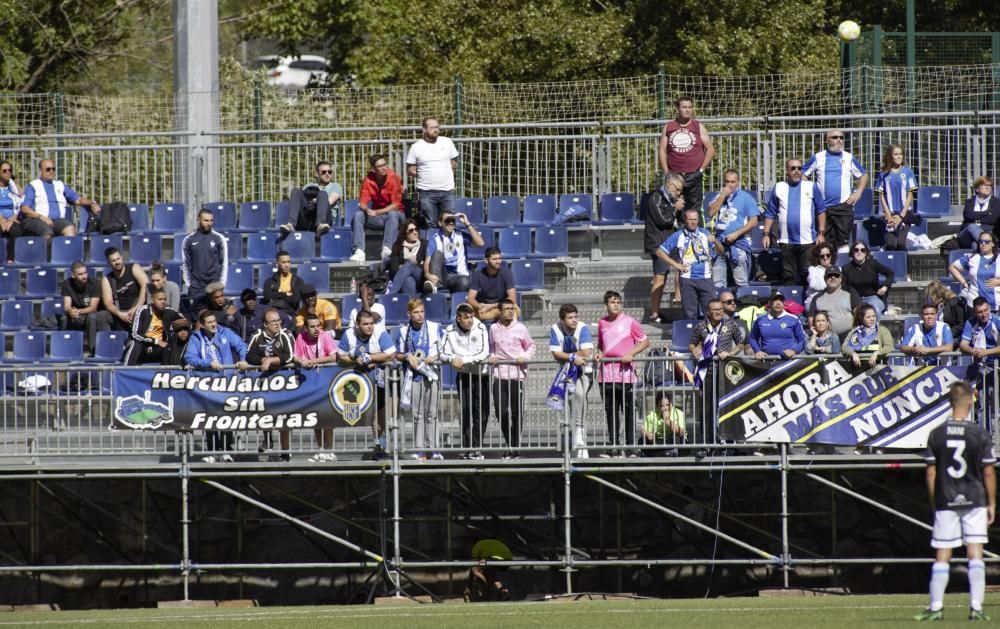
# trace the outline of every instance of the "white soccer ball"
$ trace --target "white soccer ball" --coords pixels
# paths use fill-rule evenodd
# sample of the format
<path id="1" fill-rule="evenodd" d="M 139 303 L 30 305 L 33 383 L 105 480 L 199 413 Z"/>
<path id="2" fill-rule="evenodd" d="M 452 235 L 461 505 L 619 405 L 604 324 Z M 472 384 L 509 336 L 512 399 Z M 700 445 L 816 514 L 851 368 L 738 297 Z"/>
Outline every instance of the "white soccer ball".
<path id="1" fill-rule="evenodd" d="M 840 38 L 846 42 L 851 42 L 857 39 L 861 32 L 860 26 L 857 22 L 850 20 L 846 20 L 839 25 L 837 31 Z"/>

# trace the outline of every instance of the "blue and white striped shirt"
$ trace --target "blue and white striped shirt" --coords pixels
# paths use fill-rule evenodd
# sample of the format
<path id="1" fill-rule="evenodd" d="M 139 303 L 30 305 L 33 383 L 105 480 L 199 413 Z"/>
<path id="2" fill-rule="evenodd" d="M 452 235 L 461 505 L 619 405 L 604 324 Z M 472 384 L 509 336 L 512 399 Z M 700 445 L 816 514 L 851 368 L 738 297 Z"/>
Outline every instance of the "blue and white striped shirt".
<path id="1" fill-rule="evenodd" d="M 29 207 L 37 213 L 50 219 L 72 219 L 72 206 L 80 196 L 77 192 L 60 180 L 56 180 L 47 183 L 39 178 L 30 182 L 25 191 L 25 195 L 22 204 Z"/>
<path id="2" fill-rule="evenodd" d="M 683 229 L 674 233 L 660 245 L 660 250 L 682 263 L 690 266 L 689 272 L 680 274 L 682 278 L 695 279 L 712 279 L 712 265 L 711 261 L 714 251 L 709 239 L 710 233 L 705 229 L 699 228 L 692 232 Z"/>
<path id="3" fill-rule="evenodd" d="M 886 199 L 886 204 L 893 215 L 900 214 L 904 206 L 907 192 L 916 190 L 918 186 L 915 176 L 910 168 L 903 165 L 899 170 L 880 173 L 876 187 L 876 191 Z"/>
<path id="4" fill-rule="evenodd" d="M 813 155 L 803 166 L 803 177 L 813 177 L 823 192 L 825 206 L 837 205 L 844 202 L 853 190 L 853 179 L 862 177 L 866 172 L 859 162 L 848 152 L 832 153 L 828 150 L 824 150 Z"/>
<path id="5" fill-rule="evenodd" d="M 794 186 L 785 181 L 777 183 L 771 191 L 764 217 L 779 221 L 779 243 L 801 245 L 814 243 L 816 238 L 816 223 L 818 215 L 825 212 L 825 204 L 818 184 L 803 180 Z"/>
<path id="6" fill-rule="evenodd" d="M 991 279 L 1000 278 L 1000 267 L 997 256 L 985 257 L 980 254 L 967 254 L 958 260 L 960 265 L 969 275 L 970 281 L 968 292 L 968 303 L 972 302 L 976 297 L 981 296 L 987 300 L 991 310 L 995 311 L 1000 297 L 1000 288 L 990 288 L 986 283 Z"/>

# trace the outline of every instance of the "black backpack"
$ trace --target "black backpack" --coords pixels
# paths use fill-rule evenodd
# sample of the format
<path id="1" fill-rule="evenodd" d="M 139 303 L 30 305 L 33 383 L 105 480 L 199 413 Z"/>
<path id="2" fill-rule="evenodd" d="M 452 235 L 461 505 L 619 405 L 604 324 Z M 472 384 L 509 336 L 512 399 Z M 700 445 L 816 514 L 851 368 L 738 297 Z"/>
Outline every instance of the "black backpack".
<path id="1" fill-rule="evenodd" d="M 101 213 L 97 217 L 97 230 L 100 234 L 127 233 L 131 231 L 132 223 L 129 207 L 126 203 L 118 201 L 110 203 L 102 209 Z"/>

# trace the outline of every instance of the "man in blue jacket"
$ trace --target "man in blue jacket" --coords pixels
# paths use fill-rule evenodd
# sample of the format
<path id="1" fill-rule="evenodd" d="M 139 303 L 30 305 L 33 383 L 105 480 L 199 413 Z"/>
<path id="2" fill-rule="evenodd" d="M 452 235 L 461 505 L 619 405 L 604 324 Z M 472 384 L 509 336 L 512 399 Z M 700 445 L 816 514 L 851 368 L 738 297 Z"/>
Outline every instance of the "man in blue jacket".
<path id="1" fill-rule="evenodd" d="M 798 317 L 784 311 L 785 296 L 779 292 L 773 292 L 768 302 L 769 312 L 754 321 L 749 338 L 749 342 L 757 359 L 763 359 L 769 356 L 780 356 L 784 358 L 791 358 L 804 351 L 805 343 L 805 337 L 803 329 Z"/>
<path id="2" fill-rule="evenodd" d="M 184 354 L 184 364 L 188 367 L 199 370 L 210 370 L 222 371 L 225 365 L 235 365 L 237 369 L 244 370 L 250 367 L 246 361 L 247 347 L 237 333 L 230 329 L 219 325 L 213 312 L 206 310 L 199 314 L 201 329 L 192 334 Z M 206 431 L 206 449 L 212 452 L 227 452 L 232 450 L 233 434 L 229 431 Z M 231 455 L 224 453 L 219 460 L 223 462 L 233 462 Z M 209 463 L 217 462 L 214 455 L 206 455 L 202 460 Z"/>

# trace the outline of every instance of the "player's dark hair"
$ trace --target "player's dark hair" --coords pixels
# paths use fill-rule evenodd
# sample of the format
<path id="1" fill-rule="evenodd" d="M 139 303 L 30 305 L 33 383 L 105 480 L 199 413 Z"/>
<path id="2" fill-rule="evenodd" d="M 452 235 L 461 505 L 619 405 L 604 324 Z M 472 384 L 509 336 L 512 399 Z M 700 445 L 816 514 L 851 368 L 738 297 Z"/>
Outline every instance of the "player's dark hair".
<path id="1" fill-rule="evenodd" d="M 198 319 L 201 324 L 204 325 L 206 321 L 209 317 L 213 318 L 217 317 L 214 312 L 206 309 L 202 311 L 198 314 Z"/>
<path id="2" fill-rule="evenodd" d="M 374 321 L 374 317 L 373 313 L 367 310 L 361 309 L 363 310 L 359 310 L 355 318 L 356 324 L 360 324 L 363 319 L 369 318 Z"/>
<path id="3" fill-rule="evenodd" d="M 973 309 L 985 304 L 988 305 L 988 302 L 986 298 L 982 296 L 978 296 L 973 301 Z"/>
<path id="4" fill-rule="evenodd" d="M 71 271 L 75 272 L 77 270 L 80 268 L 86 268 L 86 264 L 81 261 L 77 260 L 79 261 L 74 261 L 71 266 Z"/>
<path id="5" fill-rule="evenodd" d="M 483 259 L 487 260 L 494 255 L 502 255 L 500 249 L 494 246 L 489 246 L 491 247 L 486 248 L 484 252 Z"/>
<path id="6" fill-rule="evenodd" d="M 613 290 L 609 290 L 605 292 L 603 298 L 603 302 L 606 306 L 611 299 L 617 299 L 622 302 L 622 297 L 620 293 Z"/>
<path id="7" fill-rule="evenodd" d="M 111 247 L 105 248 L 104 255 L 106 259 L 110 258 L 113 255 L 117 253 L 121 253 L 117 247 Z"/>
<path id="8" fill-rule="evenodd" d="M 973 398 L 973 392 L 971 387 L 967 382 L 961 381 L 956 381 L 951 386 L 949 393 L 949 400 L 952 406 L 954 406 L 960 402 Z"/>

